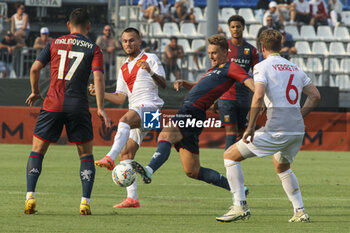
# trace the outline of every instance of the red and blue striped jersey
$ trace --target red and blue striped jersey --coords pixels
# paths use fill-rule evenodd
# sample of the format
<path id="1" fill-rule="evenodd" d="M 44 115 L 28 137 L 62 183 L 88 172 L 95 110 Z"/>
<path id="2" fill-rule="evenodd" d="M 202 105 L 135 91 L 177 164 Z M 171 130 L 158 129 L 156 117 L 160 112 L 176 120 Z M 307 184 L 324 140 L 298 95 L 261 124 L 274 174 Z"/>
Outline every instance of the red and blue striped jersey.
<path id="1" fill-rule="evenodd" d="M 68 112 L 88 109 L 87 88 L 89 77 L 92 71 L 99 70 L 103 72 L 103 59 L 101 50 L 98 46 L 82 35 L 77 33 L 74 33 L 55 39 L 44 48 L 37 58 L 43 65 L 50 63 L 51 67 L 51 82 L 43 106 L 44 110 L 55 112 Z"/>
<path id="2" fill-rule="evenodd" d="M 187 104 L 191 104 L 196 107 L 204 111 L 205 111 L 224 93 L 235 83 L 243 83 L 247 78 L 251 78 L 244 69 L 237 64 L 233 62 L 229 62 L 227 63 L 213 67 L 207 71 L 207 72 L 190 91 L 184 101 L 184 105 Z"/>
<path id="3" fill-rule="evenodd" d="M 256 48 L 244 40 L 243 44 L 242 45 L 238 47 L 233 44 L 231 40 L 228 40 L 229 47 L 228 54 L 229 61 L 237 63 L 239 65 L 247 72 L 256 65 L 259 61 L 259 56 Z M 222 95 L 220 99 L 227 99 L 231 100 L 246 99 L 248 98 L 249 92 L 248 88 L 243 85 L 239 83 L 236 83 L 226 92 Z"/>

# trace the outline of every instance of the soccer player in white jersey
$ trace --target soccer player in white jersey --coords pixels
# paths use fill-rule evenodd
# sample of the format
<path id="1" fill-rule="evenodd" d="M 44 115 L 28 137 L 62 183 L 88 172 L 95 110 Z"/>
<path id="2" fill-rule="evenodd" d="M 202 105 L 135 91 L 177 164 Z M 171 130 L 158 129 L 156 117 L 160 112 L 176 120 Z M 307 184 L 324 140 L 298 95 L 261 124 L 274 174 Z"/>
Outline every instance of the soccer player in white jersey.
<path id="1" fill-rule="evenodd" d="M 320 99 L 320 93 L 307 76 L 301 69 L 294 64 L 283 58 L 278 53 L 280 50 L 282 37 L 281 33 L 275 30 L 266 30 L 261 35 L 259 39 L 261 42 L 263 55 L 265 60 L 255 65 L 254 70 L 255 92 L 252 100 L 250 116 L 247 128 L 241 140 L 227 149 L 224 153 L 224 162 L 230 187 L 233 194 L 234 203 L 228 212 L 222 216 L 215 218 L 219 221 L 228 222 L 239 220 L 244 220 L 250 218 L 250 210 L 247 204 L 244 189 L 244 178 L 242 168 L 240 162 L 251 157 L 261 157 L 273 155 L 273 163 L 276 171 L 281 180 L 283 188 L 292 204 L 294 209 L 294 215 L 288 222 L 310 222 L 309 217 L 304 208 L 298 181 L 290 166 L 294 159 L 302 144 L 305 128 L 303 119 L 317 104 Z M 266 125 L 255 132 L 256 121 L 263 105 L 264 100 L 267 108 L 267 120 Z M 301 109 L 300 107 L 300 100 L 302 92 L 307 95 L 307 100 Z"/>
<path id="2" fill-rule="evenodd" d="M 115 166 L 114 161 L 119 153 L 119 160 L 124 163 L 131 163 L 138 149 L 149 130 L 142 128 L 143 113 L 146 111 L 157 111 L 163 106 L 164 102 L 158 95 L 158 86 L 166 88 L 165 74 L 164 69 L 158 57 L 154 54 L 146 53 L 140 49 L 142 40 L 141 35 L 137 29 L 129 27 L 122 32 L 122 45 L 124 50 L 128 57 L 124 64 L 119 71 L 117 82 L 116 93 L 105 93 L 105 99 L 116 104 L 123 104 L 127 96 L 129 103 L 129 111 L 122 116 L 119 121 L 117 134 L 115 135 L 114 142 L 111 149 L 103 159 L 95 161 L 95 166 L 104 167 L 111 171 Z M 127 188 L 127 197 L 122 203 L 112 206 L 116 208 L 134 207 L 135 208 L 140 207 L 140 204 L 137 193 L 137 180 L 133 184 Z M 94 88 L 91 84 L 89 93 L 94 94 Z"/>

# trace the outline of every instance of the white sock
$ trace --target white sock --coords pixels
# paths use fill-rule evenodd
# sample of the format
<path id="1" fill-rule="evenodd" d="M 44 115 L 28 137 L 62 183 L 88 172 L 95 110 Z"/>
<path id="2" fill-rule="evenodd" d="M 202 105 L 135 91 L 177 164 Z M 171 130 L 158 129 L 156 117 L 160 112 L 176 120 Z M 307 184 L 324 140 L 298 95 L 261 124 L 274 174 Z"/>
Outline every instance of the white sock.
<path id="1" fill-rule="evenodd" d="M 82 197 L 81 200 L 82 203 L 84 200 L 87 200 L 89 205 L 90 203 L 90 198 L 88 198 Z"/>
<path id="2" fill-rule="evenodd" d="M 153 173 L 154 172 L 152 168 L 148 166 L 145 167 L 152 175 Z"/>
<path id="3" fill-rule="evenodd" d="M 244 177 L 242 169 L 240 162 L 235 161 L 227 159 L 224 159 L 224 164 L 226 168 L 226 174 L 227 178 L 231 191 L 233 194 L 234 205 L 236 206 L 240 206 L 246 204 L 246 199 L 244 187 Z"/>
<path id="4" fill-rule="evenodd" d="M 35 192 L 27 192 L 26 197 L 26 201 L 28 199 L 30 195 L 33 195 L 34 199 L 35 197 Z"/>
<path id="5" fill-rule="evenodd" d="M 126 144 L 129 138 L 130 132 L 130 127 L 127 123 L 121 122 L 119 122 L 118 126 L 118 130 L 116 136 L 115 134 L 114 142 L 110 151 L 111 152 L 108 152 L 107 156 L 111 157 L 114 161 L 122 149 Z"/>
<path id="6" fill-rule="evenodd" d="M 304 207 L 298 181 L 297 178 L 291 169 L 289 169 L 286 171 L 278 174 L 281 180 L 283 188 L 289 199 L 292 203 L 294 210 L 294 212 L 299 209 L 303 209 Z"/>
<path id="7" fill-rule="evenodd" d="M 138 198 L 137 189 L 137 177 L 136 177 L 135 181 L 129 186 L 126 188 L 127 192 L 127 197 L 134 198 L 132 199 L 136 199 Z M 128 159 L 127 160 L 119 161 L 122 163 L 130 164 L 131 166 L 131 162 L 134 160 Z"/>

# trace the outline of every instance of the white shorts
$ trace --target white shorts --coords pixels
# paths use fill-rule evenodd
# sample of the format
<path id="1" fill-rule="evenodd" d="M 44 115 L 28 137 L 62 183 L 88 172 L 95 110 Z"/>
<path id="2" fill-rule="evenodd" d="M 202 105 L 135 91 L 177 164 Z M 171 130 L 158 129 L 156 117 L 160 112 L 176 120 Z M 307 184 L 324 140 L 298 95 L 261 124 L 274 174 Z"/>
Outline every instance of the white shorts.
<path id="1" fill-rule="evenodd" d="M 133 106 L 129 107 L 129 110 L 133 110 L 137 112 L 141 119 L 141 128 L 137 128 L 133 129 L 130 130 L 130 134 L 129 138 L 130 138 L 134 141 L 140 146 L 141 145 L 144 138 L 148 133 L 151 130 L 149 129 L 145 129 L 143 128 L 144 112 L 153 111 L 157 111 L 159 108 L 159 110 L 161 109 L 157 106 L 152 104 L 144 104 L 141 106 Z"/>
<path id="2" fill-rule="evenodd" d="M 258 157 L 263 157 L 273 155 L 276 160 L 281 164 L 292 163 L 296 155 L 299 151 L 302 144 L 304 135 L 282 135 L 274 136 L 268 133 L 264 132 L 264 126 L 255 132 L 253 141 L 248 144 L 244 143 L 241 139 L 237 144 L 237 147 L 243 157 L 246 158 L 257 156 Z"/>

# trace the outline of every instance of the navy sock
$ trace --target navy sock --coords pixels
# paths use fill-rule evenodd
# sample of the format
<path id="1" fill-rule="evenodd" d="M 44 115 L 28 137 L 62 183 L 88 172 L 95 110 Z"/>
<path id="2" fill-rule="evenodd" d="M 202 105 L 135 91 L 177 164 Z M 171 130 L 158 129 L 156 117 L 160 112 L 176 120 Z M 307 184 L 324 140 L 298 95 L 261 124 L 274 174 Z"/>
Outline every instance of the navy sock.
<path id="1" fill-rule="evenodd" d="M 37 152 L 33 152 L 32 150 L 28 159 L 27 166 L 27 176 L 26 174 L 27 182 L 27 192 L 35 192 L 35 189 L 37 181 L 41 173 L 42 167 L 42 163 L 44 156 L 43 154 Z"/>
<path id="2" fill-rule="evenodd" d="M 234 135 L 226 135 L 226 137 L 225 150 L 226 150 L 232 145 L 236 142 L 237 137 L 234 133 Z"/>
<path id="3" fill-rule="evenodd" d="M 81 157 L 80 160 L 81 165 L 80 168 L 80 176 L 82 185 L 83 197 L 88 198 L 90 198 L 94 182 L 95 174 L 94 158 L 93 155 L 86 155 L 88 156 Z"/>
<path id="4" fill-rule="evenodd" d="M 167 160 L 169 157 L 171 151 L 171 147 L 172 145 L 170 142 L 166 141 L 161 141 L 158 143 L 158 147 L 151 160 L 148 166 L 152 168 L 154 172 L 160 168 Z"/>
<path id="5" fill-rule="evenodd" d="M 200 168 L 197 179 L 200 180 L 204 181 L 210 184 L 221 187 L 229 191 L 230 191 L 230 188 L 227 179 L 223 175 L 216 171 L 208 168 L 200 167 Z"/>

